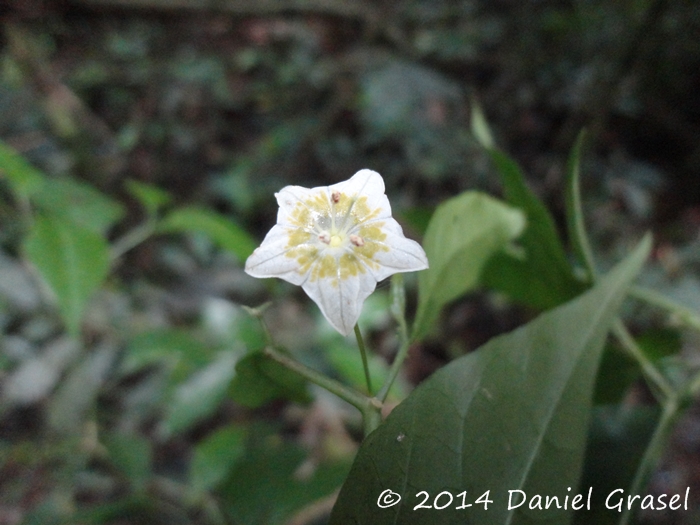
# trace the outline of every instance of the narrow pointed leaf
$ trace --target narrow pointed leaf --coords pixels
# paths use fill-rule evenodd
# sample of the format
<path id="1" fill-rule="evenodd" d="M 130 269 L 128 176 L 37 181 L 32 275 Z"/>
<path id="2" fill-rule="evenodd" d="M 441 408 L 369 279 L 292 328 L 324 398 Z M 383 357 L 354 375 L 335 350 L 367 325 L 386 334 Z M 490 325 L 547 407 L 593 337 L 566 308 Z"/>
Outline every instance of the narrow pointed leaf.
<path id="1" fill-rule="evenodd" d="M 491 256 L 520 234 L 524 227 L 524 216 L 517 210 L 485 194 L 474 192 L 466 192 L 444 202 L 438 207 L 429 224 L 424 240 L 424 248 L 430 262 L 430 268 L 419 273 L 419 301 L 414 330 L 414 337 L 418 338 L 426 335 L 430 330 L 443 306 L 472 289 L 478 284 L 482 269 Z"/>
<path id="2" fill-rule="evenodd" d="M 487 286 L 500 290 L 519 302 L 544 310 L 558 305 L 574 297 L 586 289 L 586 285 L 575 278 L 558 234 L 554 220 L 545 206 L 527 186 L 523 174 L 518 166 L 510 157 L 495 149 L 489 151 L 501 177 L 507 202 L 521 210 L 526 216 L 527 226 L 520 240 L 525 252 L 524 258 L 517 258 L 504 253 L 495 256 L 484 270 L 483 281 Z"/>
<path id="3" fill-rule="evenodd" d="M 580 159 L 586 133 L 581 132 L 578 137 L 569 157 L 567 165 L 566 186 L 566 213 L 569 241 L 579 262 L 584 266 L 591 281 L 595 276 L 595 268 L 593 256 L 586 231 L 581 201 L 580 182 Z"/>
<path id="4" fill-rule="evenodd" d="M 529 499 L 536 495 L 558 496 L 560 502 L 578 486 L 590 415 L 593 386 L 601 351 L 608 331 L 630 283 L 640 269 L 651 247 L 647 237 L 637 249 L 590 291 L 509 334 L 494 339 L 479 350 L 450 363 L 418 387 L 363 444 L 331 515 L 331 525 L 434 524 L 478 523 L 484 525 L 543 523 L 568 524 L 571 509 L 528 510 L 529 503 L 517 509 L 508 509 L 509 490 L 523 490 Z M 428 493 L 426 505 L 434 505 L 436 496 L 446 490 L 455 500 L 443 509 L 415 509 L 423 500 L 420 490 Z M 380 508 L 377 501 L 384 490 L 393 490 L 402 500 L 392 507 Z M 491 503 L 487 510 L 475 501 L 487 491 Z M 444 493 L 438 503 L 444 506 L 450 498 Z M 472 506 L 458 509 L 464 503 Z"/>
<path id="5" fill-rule="evenodd" d="M 62 316 L 71 335 L 78 335 L 81 321 L 87 302 L 106 277 L 109 269 L 109 256 L 108 245 L 101 235 L 74 223 L 56 218 L 37 216 L 32 229 L 25 243 L 25 250 L 29 258 L 54 293 Z"/>

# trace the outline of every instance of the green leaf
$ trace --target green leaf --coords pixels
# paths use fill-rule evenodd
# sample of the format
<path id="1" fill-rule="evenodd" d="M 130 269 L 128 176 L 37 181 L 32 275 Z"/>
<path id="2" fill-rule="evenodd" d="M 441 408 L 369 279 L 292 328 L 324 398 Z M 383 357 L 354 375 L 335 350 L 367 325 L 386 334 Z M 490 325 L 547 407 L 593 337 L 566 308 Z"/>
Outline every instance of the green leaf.
<path id="1" fill-rule="evenodd" d="M 324 348 L 324 355 L 343 381 L 345 383 L 361 391 L 366 391 L 366 383 L 362 361 L 357 346 L 351 346 L 346 339 L 335 338 L 325 343 Z M 388 367 L 385 359 L 375 354 L 368 353 L 368 365 L 372 384 L 376 388 L 382 384 L 388 373 Z M 400 383 L 395 382 L 392 389 L 391 399 L 403 399 L 405 395 L 405 390 Z"/>
<path id="2" fill-rule="evenodd" d="M 257 246 L 255 240 L 242 228 L 231 220 L 213 211 L 192 207 L 188 207 L 172 211 L 160 224 L 158 229 L 162 232 L 200 232 L 205 234 L 222 248 L 232 253 L 241 261 L 245 261 Z"/>
<path id="3" fill-rule="evenodd" d="M 106 241 L 98 234 L 74 223 L 56 218 L 49 218 L 39 215 L 36 219 L 24 245 L 27 256 L 55 294 L 61 314 L 70 334 L 77 336 L 80 329 L 80 324 L 87 302 L 102 283 L 109 270 L 109 250 Z"/>
<path id="4" fill-rule="evenodd" d="M 256 408 L 276 399 L 289 399 L 301 403 L 309 402 L 310 398 L 306 388 L 306 381 L 297 374 L 265 356 L 260 352 L 256 351 L 248 354 L 239 361 L 236 366 L 236 375 L 231 385 L 229 393 L 232 398 L 241 405 L 251 408 Z"/>
<path id="5" fill-rule="evenodd" d="M 236 357 L 235 352 L 229 351 L 221 353 L 217 359 L 207 366 L 191 375 L 185 382 L 177 386 L 173 394 L 173 398 L 169 404 L 164 424 L 164 430 L 167 435 L 178 433 L 186 430 L 194 424 L 211 415 L 215 412 L 224 398 L 235 373 Z"/>
<path id="6" fill-rule="evenodd" d="M 429 332 L 443 306 L 475 287 L 478 283 L 481 272 L 489 258 L 522 232 L 524 225 L 523 213 L 487 195 L 476 192 L 466 192 L 441 204 L 437 209 L 427 228 L 423 244 L 430 263 L 429 269 L 419 273 L 418 280 L 419 300 L 414 329 L 414 338 L 423 337 Z"/>
<path id="7" fill-rule="evenodd" d="M 149 215 L 154 215 L 158 212 L 160 208 L 168 204 L 172 199 L 168 193 L 158 187 L 135 180 L 126 180 L 126 188 L 129 193 L 140 202 Z"/>
<path id="8" fill-rule="evenodd" d="M 222 481 L 223 481 L 233 466 L 245 452 L 245 441 L 247 434 L 247 428 L 234 425 L 230 425 L 214 432 L 196 446 L 190 469 L 190 478 L 192 486 L 199 491 L 204 491 L 212 489 Z"/>
<path id="9" fill-rule="evenodd" d="M 581 487 L 593 487 L 590 510 L 582 510 L 574 514 L 573 524 L 578 525 L 587 525 L 593 523 L 597 525 L 617 525 L 620 520 L 620 512 L 605 508 L 605 498 L 613 491 L 620 488 L 627 489 L 631 484 L 635 473 L 658 422 L 660 411 L 658 407 L 648 406 L 632 406 L 624 404 L 596 407 L 593 411 L 589 439 L 585 456 L 585 465 L 581 482 Z"/>
<path id="10" fill-rule="evenodd" d="M 175 380 L 182 379 L 196 368 L 202 367 L 211 361 L 212 352 L 208 345 L 196 338 L 190 331 L 182 329 L 160 329 L 143 332 L 136 335 L 129 341 L 125 355 L 121 365 L 123 373 L 128 374 L 154 364 L 163 363 L 177 373 Z"/>
<path id="11" fill-rule="evenodd" d="M 222 507 L 229 517 L 229 523 L 252 525 L 282 525 L 291 523 L 290 517 L 294 513 L 332 494 L 341 484 L 348 472 L 348 463 L 344 461 L 323 461 L 313 460 L 315 465 L 309 461 L 308 452 L 295 444 L 285 442 L 276 434 L 265 434 L 258 429 L 251 432 L 248 449 L 241 459 L 235 465 L 221 490 Z M 311 523 L 308 518 L 300 523 Z"/>
<path id="12" fill-rule="evenodd" d="M 569 157 L 567 165 L 566 188 L 566 215 L 569 240 L 579 261 L 587 271 L 589 279 L 593 280 L 595 276 L 595 267 L 593 255 L 586 231 L 580 192 L 580 161 L 585 135 L 583 130 L 579 135 Z"/>
<path id="13" fill-rule="evenodd" d="M 638 363 L 625 352 L 616 339 L 611 339 L 607 343 L 603 352 L 597 375 L 593 401 L 594 405 L 601 405 L 619 403 L 628 392 L 631 385 L 641 377 L 641 370 Z"/>
<path id="14" fill-rule="evenodd" d="M 71 221 L 85 228 L 98 233 L 103 233 L 125 214 L 121 204 L 103 194 L 91 186 L 87 184 L 67 178 L 53 178 L 48 180 L 32 196 L 34 203 L 48 215 Z"/>
<path id="15" fill-rule="evenodd" d="M 477 351 L 451 362 L 419 386 L 363 443 L 331 516 L 330 524 L 424 524 L 477 523 L 487 525 L 534 523 L 568 523 L 570 510 L 527 510 L 528 505 L 508 511 L 509 490 L 523 490 L 529 499 L 536 495 L 558 496 L 562 502 L 568 487 L 577 487 L 585 447 L 594 381 L 600 356 L 609 328 L 630 285 L 650 251 L 650 238 L 646 238 L 636 250 L 587 294 L 539 317 L 515 331 L 492 340 Z M 442 491 L 449 491 L 456 500 L 446 509 L 413 510 L 424 499 L 416 494 L 426 490 L 430 505 Z M 378 508 L 377 499 L 387 488 L 401 495 L 401 503 L 389 508 Z M 487 491 L 492 503 L 487 510 L 475 500 Z M 459 510 L 462 490 L 471 507 Z M 447 503 L 446 494 L 438 503 Z"/>
<path id="16" fill-rule="evenodd" d="M 111 433 L 103 441 L 113 464 L 126 476 L 135 492 L 143 492 L 151 475 L 151 469 L 152 453 L 150 441 L 142 436 L 133 434 Z"/>
<path id="17" fill-rule="evenodd" d="M 522 210 L 526 214 L 527 226 L 520 240 L 525 252 L 525 258 L 517 258 L 505 253 L 500 253 L 493 257 L 484 270 L 482 280 L 486 286 L 502 291 L 518 302 L 543 310 L 549 309 L 571 299 L 586 289 L 587 285 L 579 281 L 575 278 L 558 235 L 554 221 L 545 206 L 527 186 L 518 165 L 506 155 L 496 150 L 491 150 L 490 154 L 497 167 L 503 182 L 506 199 L 510 204 Z"/>
<path id="18" fill-rule="evenodd" d="M 27 162 L 23 156 L 4 142 L 0 140 L 0 174 L 3 174 L 7 179 L 13 192 L 23 198 L 27 198 L 40 189 L 47 179 L 43 173 Z"/>

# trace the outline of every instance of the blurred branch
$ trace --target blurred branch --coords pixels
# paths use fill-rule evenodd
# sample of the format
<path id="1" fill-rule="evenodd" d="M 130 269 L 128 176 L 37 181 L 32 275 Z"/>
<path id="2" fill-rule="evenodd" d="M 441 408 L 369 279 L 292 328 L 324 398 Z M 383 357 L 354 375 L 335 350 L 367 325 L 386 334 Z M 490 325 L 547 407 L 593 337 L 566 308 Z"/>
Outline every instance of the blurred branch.
<path id="1" fill-rule="evenodd" d="M 116 175 L 124 168 L 125 160 L 118 147 L 115 136 L 105 121 L 88 107 L 61 79 L 46 50 L 41 47 L 35 34 L 27 28 L 19 24 L 6 23 L 2 27 L 2 33 L 7 42 L 10 55 L 15 60 L 31 87 L 41 98 L 44 112 L 55 134 L 65 140 L 94 145 L 92 151 L 101 152 L 92 154 L 91 160 L 95 162 L 99 172 L 108 178 Z M 85 147 L 80 151 L 89 151 Z"/>
<path id="2" fill-rule="evenodd" d="M 644 59 L 648 50 L 648 42 L 654 42 L 653 36 L 657 33 L 669 4 L 669 0 L 652 0 L 638 21 L 632 24 L 625 35 L 621 36 L 619 44 L 608 52 L 605 59 L 609 67 L 605 68 L 599 67 L 592 83 L 578 109 L 572 112 L 561 128 L 557 141 L 559 147 L 568 147 L 585 122 L 593 137 L 600 136 L 605 127 L 616 102 L 616 98 L 625 80 Z"/>
<path id="3" fill-rule="evenodd" d="M 379 13 L 375 6 L 365 1 L 327 0 L 68 0 L 69 4 L 84 6 L 90 8 L 101 8 L 105 7 L 120 8 L 163 10 L 171 11 L 176 10 L 215 11 L 238 15 L 266 15 L 282 13 L 293 11 L 300 12 L 309 12 L 358 19 L 368 22 L 374 23 L 378 18 Z"/>

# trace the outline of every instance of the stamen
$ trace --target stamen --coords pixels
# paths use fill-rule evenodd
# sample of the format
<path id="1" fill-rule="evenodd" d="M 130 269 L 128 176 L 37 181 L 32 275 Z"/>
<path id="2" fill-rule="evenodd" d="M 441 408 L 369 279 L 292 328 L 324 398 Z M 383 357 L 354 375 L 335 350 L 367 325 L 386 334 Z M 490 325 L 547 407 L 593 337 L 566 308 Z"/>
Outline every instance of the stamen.
<path id="1" fill-rule="evenodd" d="M 333 191 L 331 195 L 332 202 L 336 204 L 339 202 L 341 195 L 341 193 L 337 191 Z"/>
<path id="2" fill-rule="evenodd" d="M 318 239 L 322 242 L 326 244 L 330 244 L 331 238 L 331 237 L 330 233 L 325 230 L 318 234 Z"/>
<path id="3" fill-rule="evenodd" d="M 349 238 L 352 244 L 358 247 L 362 247 L 365 243 L 363 238 L 359 235 L 351 234 Z"/>

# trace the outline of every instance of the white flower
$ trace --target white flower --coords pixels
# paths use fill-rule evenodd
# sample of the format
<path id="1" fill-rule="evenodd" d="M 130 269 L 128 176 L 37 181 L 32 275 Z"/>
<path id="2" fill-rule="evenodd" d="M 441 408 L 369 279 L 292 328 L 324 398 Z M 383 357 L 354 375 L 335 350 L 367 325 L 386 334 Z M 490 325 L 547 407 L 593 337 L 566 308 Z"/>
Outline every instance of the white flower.
<path id="1" fill-rule="evenodd" d="M 298 186 L 287 186 L 275 195 L 279 205 L 277 223 L 246 262 L 245 271 L 253 277 L 277 277 L 302 287 L 311 299 L 315 301 L 330 324 L 343 335 L 349 334 L 357 323 L 363 302 L 375 289 L 377 282 L 395 273 L 422 270 L 428 267 L 427 255 L 418 243 L 405 237 L 401 227 L 392 216 L 382 177 L 376 172 L 366 169 L 358 172 L 349 180 L 329 186 L 309 189 Z"/>

